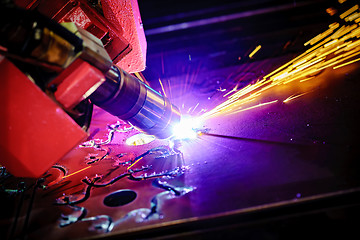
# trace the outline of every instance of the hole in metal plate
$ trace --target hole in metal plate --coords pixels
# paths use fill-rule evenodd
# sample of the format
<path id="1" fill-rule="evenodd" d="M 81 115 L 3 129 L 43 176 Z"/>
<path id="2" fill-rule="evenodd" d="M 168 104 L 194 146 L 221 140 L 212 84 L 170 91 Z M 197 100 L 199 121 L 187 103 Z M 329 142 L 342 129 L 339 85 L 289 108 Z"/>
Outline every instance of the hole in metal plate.
<path id="1" fill-rule="evenodd" d="M 137 196 L 136 192 L 131 190 L 120 190 L 110 194 L 105 197 L 103 202 L 104 204 L 105 205 L 109 207 L 116 207 L 125 205 L 135 200 Z"/>

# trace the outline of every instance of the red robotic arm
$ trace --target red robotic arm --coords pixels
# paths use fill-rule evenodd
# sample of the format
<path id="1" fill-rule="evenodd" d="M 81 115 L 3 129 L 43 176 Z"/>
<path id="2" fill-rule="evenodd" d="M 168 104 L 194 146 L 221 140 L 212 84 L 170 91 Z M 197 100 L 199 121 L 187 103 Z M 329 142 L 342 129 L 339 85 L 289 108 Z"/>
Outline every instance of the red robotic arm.
<path id="1" fill-rule="evenodd" d="M 104 0 L 102 11 L 112 20 L 109 20 L 97 11 L 100 6 L 96 4 L 92 6 L 83 1 L 16 1 L 19 6 L 44 12 L 49 8 L 48 15 L 62 24 L 57 23 L 32 10 L 24 10 L 7 6 L 2 13 L 1 33 L 5 36 L 0 40 L 1 52 L 4 56 L 0 61 L 0 69 L 4 78 L 1 82 L 1 101 L 5 106 L 0 113 L 0 139 L 1 162 L 13 175 L 23 177 L 39 177 L 51 166 L 80 142 L 86 138 L 86 118 L 91 117 L 91 107 L 93 103 L 119 118 L 129 122 L 149 134 L 162 138 L 170 137 L 172 124 L 180 120 L 179 110 L 166 99 L 141 81 L 132 76 L 118 66 L 123 66 L 132 72 L 144 69 L 146 44 L 142 29 L 138 27 L 140 16 L 135 1 L 120 1 L 119 4 L 129 5 L 138 11 L 129 10 L 134 14 L 120 15 L 126 13 L 120 11 L 112 12 L 119 7 Z M 135 43 L 131 49 L 120 34 L 125 33 L 120 27 L 114 27 L 114 23 L 123 17 L 129 19 L 133 19 L 125 24 L 128 33 L 136 32 L 136 38 L 131 34 L 130 42 Z M 12 17 L 20 14 L 22 18 Z M 72 19 L 76 24 L 67 21 Z M 130 60 L 124 60 L 127 56 Z"/>

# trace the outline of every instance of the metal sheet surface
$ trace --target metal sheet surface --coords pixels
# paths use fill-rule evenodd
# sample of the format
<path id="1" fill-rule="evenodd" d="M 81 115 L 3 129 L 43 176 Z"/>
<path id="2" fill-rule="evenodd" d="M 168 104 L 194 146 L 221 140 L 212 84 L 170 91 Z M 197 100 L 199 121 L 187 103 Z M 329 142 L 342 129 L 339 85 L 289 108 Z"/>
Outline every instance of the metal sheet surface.
<path id="1" fill-rule="evenodd" d="M 232 226 L 237 222 L 242 222 L 246 228 L 253 221 L 265 221 L 269 216 L 262 213 L 281 208 L 284 215 L 299 215 L 331 208 L 336 209 L 344 204 L 356 205 L 360 201 L 352 193 L 358 193 L 360 184 L 358 153 L 359 117 L 359 88 L 360 64 L 355 63 L 336 69 L 330 67 L 305 78 L 285 84 L 280 84 L 262 92 L 254 100 L 244 103 L 239 109 L 204 120 L 199 128 L 204 132 L 194 139 L 181 141 L 181 147 L 173 148 L 168 140 L 155 140 L 147 144 L 135 146 L 126 145 L 125 140 L 139 132 L 135 129 L 120 132 L 130 127 L 97 107 L 94 112 L 88 142 L 84 145 L 75 149 L 56 165 L 65 171 L 44 175 L 46 188 L 32 191 L 35 181 L 28 179 L 14 179 L 3 174 L 1 182 L 6 189 L 18 189 L 18 181 L 24 181 L 27 187 L 23 196 L 20 191 L 13 199 L 3 197 L 1 225 L 1 231 L 8 234 L 14 229 L 13 221 L 18 210 L 19 218 L 13 236 L 21 236 L 24 231 L 29 239 L 118 238 L 149 238 L 158 237 L 184 239 L 182 232 L 209 232 L 219 226 L 225 229 L 218 235 L 209 236 L 216 239 L 225 238 L 227 226 Z M 201 64 L 195 65 L 197 71 L 187 70 L 185 62 L 183 75 L 168 75 L 160 80 L 164 88 L 158 90 L 167 95 L 180 109 L 183 115 L 189 114 L 194 117 L 210 110 L 228 99 L 223 96 L 236 86 L 240 89 L 257 80 L 300 54 L 281 48 L 286 41 L 279 41 L 290 38 L 287 34 L 296 32 L 295 27 L 288 31 L 277 30 L 271 46 L 281 45 L 280 55 L 246 61 L 239 61 L 234 65 L 202 68 Z M 135 199 L 117 207 L 110 207 L 103 203 L 108 195 L 119 190 L 130 190 L 136 193 Z M 26 214 L 33 195 L 33 208 L 27 225 Z M 317 32 L 319 23 L 305 27 Z M 94 185 L 112 183 L 104 187 L 89 187 L 92 180 Z M 71 206 L 55 206 L 54 202 L 63 203 L 67 201 Z M 263 45 L 264 52 L 277 52 L 278 48 L 268 49 Z M 186 56 L 191 63 L 195 62 L 195 54 Z M 329 227 L 319 228 L 331 232 Z M 308 225 L 315 224 L 317 217 Z M 153 54 L 155 60 L 159 55 Z M 127 198 L 119 198 L 126 202 Z"/>

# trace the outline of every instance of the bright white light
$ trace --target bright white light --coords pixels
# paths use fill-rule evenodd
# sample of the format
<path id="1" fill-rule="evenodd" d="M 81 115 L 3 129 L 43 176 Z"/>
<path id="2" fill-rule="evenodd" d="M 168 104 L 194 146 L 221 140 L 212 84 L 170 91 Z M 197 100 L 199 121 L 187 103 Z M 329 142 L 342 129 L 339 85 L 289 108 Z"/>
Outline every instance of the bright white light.
<path id="1" fill-rule="evenodd" d="M 201 126 L 201 122 L 198 120 L 200 119 L 192 118 L 189 116 L 183 116 L 181 119 L 180 123 L 174 126 L 173 129 L 173 136 L 177 139 L 194 139 L 198 136 L 197 133 L 197 128 L 198 130 Z"/>

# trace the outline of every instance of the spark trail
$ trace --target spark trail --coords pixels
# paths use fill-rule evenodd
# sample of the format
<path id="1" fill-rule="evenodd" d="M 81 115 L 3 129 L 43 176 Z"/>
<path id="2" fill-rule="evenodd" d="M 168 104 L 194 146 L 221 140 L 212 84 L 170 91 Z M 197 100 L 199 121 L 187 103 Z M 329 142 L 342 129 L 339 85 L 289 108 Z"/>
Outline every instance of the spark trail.
<path id="1" fill-rule="evenodd" d="M 276 86 L 296 82 L 298 83 L 311 80 L 313 76 L 319 73 L 323 70 L 331 67 L 335 69 L 360 61 L 359 54 L 360 56 L 360 15 L 359 6 L 356 5 L 339 15 L 341 23 L 335 22 L 329 25 L 327 30 L 313 38 L 303 45 L 311 47 L 303 53 L 260 79 L 258 79 L 256 83 L 250 84 L 241 89 L 237 89 L 238 85 L 227 93 L 222 97 L 228 97 L 226 101 L 221 103 L 212 109 L 202 114 L 201 119 L 205 120 L 216 116 L 230 114 L 240 112 L 243 104 L 248 103 L 253 100 L 267 90 Z M 297 98 L 306 94 L 301 94 L 295 97 Z"/>

